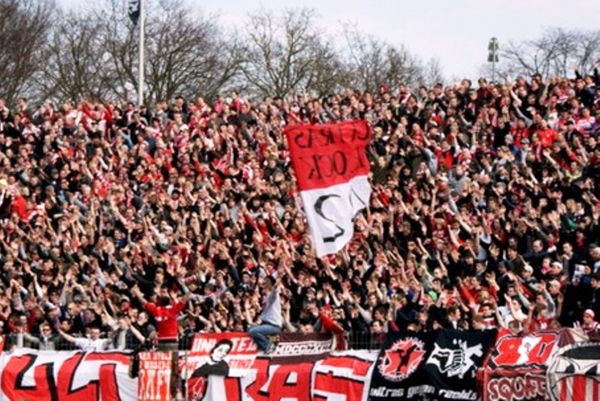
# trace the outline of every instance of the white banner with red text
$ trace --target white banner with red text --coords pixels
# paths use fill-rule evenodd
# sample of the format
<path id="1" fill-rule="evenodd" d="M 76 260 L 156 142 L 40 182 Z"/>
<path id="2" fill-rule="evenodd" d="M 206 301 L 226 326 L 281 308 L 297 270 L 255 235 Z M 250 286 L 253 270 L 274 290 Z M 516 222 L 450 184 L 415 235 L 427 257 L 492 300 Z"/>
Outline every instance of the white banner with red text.
<path id="1" fill-rule="evenodd" d="M 0 355 L 0 400 L 7 401 L 121 401 L 137 401 L 138 380 L 130 377 L 129 372 L 131 358 L 129 354 L 121 352 L 43 351 L 21 349 L 11 353 L 5 352 Z"/>
<path id="2" fill-rule="evenodd" d="M 268 357 L 258 357 L 247 375 L 241 378 L 210 376 L 205 386 L 198 386 L 192 381 L 188 382 L 189 399 L 195 401 L 225 400 L 230 401 L 260 401 L 264 400 L 275 401 L 295 400 L 300 401 L 367 401 L 370 380 L 375 360 L 377 356 L 377 351 L 348 351 L 346 352 L 334 352 L 316 361 L 309 361 L 297 363 L 278 364 Z"/>

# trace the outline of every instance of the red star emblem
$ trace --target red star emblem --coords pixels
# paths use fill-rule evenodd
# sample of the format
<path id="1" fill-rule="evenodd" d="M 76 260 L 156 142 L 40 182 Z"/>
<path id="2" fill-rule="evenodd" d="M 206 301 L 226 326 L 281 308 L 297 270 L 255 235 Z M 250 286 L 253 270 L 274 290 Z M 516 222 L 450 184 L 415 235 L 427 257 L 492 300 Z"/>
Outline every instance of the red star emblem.
<path id="1" fill-rule="evenodd" d="M 379 371 L 383 376 L 392 381 L 400 381 L 406 378 L 412 374 L 422 362 L 425 354 L 424 345 L 420 340 L 412 338 L 407 338 L 396 342 L 386 350 L 379 367 Z"/>

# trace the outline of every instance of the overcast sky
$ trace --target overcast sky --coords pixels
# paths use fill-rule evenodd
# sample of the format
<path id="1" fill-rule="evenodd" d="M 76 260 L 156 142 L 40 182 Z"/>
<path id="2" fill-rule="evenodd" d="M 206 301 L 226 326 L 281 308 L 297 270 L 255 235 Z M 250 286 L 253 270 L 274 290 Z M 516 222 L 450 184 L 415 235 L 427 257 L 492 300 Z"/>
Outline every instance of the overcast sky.
<path id="1" fill-rule="evenodd" d="M 474 78 L 487 57 L 487 45 L 490 37 L 497 36 L 501 45 L 511 40 L 534 38 L 540 35 L 546 27 L 560 27 L 571 29 L 593 30 L 600 28 L 600 0 L 594 0 L 297 0 L 223 0 L 215 1 L 187 0 L 201 12 L 218 14 L 221 23 L 242 26 L 247 13 L 262 8 L 276 11 L 285 8 L 304 6 L 315 9 L 323 29 L 332 35 L 339 33 L 341 23 L 349 22 L 358 26 L 360 30 L 372 34 L 393 44 L 403 44 L 424 60 L 434 57 L 439 59 L 447 78 L 468 76 Z M 64 7 L 81 6 L 86 0 L 58 0 Z"/>

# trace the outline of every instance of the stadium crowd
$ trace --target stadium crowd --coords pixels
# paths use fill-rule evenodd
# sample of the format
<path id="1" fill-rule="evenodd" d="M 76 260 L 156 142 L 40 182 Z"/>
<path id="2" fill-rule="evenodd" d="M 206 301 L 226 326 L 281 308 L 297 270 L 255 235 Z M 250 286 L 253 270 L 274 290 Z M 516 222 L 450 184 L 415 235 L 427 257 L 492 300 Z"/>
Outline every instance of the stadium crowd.
<path id="1" fill-rule="evenodd" d="M 380 86 L 376 94 L 349 89 L 322 98 L 296 94 L 286 98 L 246 99 L 234 92 L 209 104 L 203 98 L 162 101 L 139 109 L 132 103 L 44 103 L 36 108 L 22 97 L 14 108 L 0 100 L 0 327 L 11 345 L 56 349 L 73 345 L 85 349 L 155 347 L 159 339 L 184 338 L 195 332 L 245 331 L 257 323 L 266 289 L 277 279 L 280 290 L 283 331 L 333 330 L 348 333 L 352 347 L 364 346 L 363 338 L 379 342 L 389 330 L 429 330 L 440 327 L 469 328 L 504 327 L 516 331 L 576 325 L 589 332 L 596 330 L 595 316 L 600 315 L 600 78 L 597 69 L 594 75 L 543 79 L 540 75 L 492 84 L 483 80 L 417 88 Z M 368 119 L 373 130 L 369 153 L 373 193 L 368 210 L 356 217 L 354 238 L 338 256 L 315 258 L 282 131 L 286 125 L 300 122 L 321 123 L 352 119 Z"/>

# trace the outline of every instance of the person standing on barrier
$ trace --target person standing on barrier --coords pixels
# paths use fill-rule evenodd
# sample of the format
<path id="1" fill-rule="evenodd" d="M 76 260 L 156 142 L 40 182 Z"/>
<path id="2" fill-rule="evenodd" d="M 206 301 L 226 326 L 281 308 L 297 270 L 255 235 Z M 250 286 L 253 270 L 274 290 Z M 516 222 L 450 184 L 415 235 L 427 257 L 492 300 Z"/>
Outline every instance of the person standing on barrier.
<path id="1" fill-rule="evenodd" d="M 272 353 L 275 348 L 275 344 L 268 337 L 281 333 L 281 328 L 283 323 L 280 294 L 279 293 L 279 287 L 280 281 L 271 276 L 267 276 L 264 281 L 262 286 L 263 294 L 266 295 L 263 305 L 262 313 L 259 315 L 260 324 L 250 327 L 248 332 L 257 344 L 258 348 L 268 354 Z"/>

